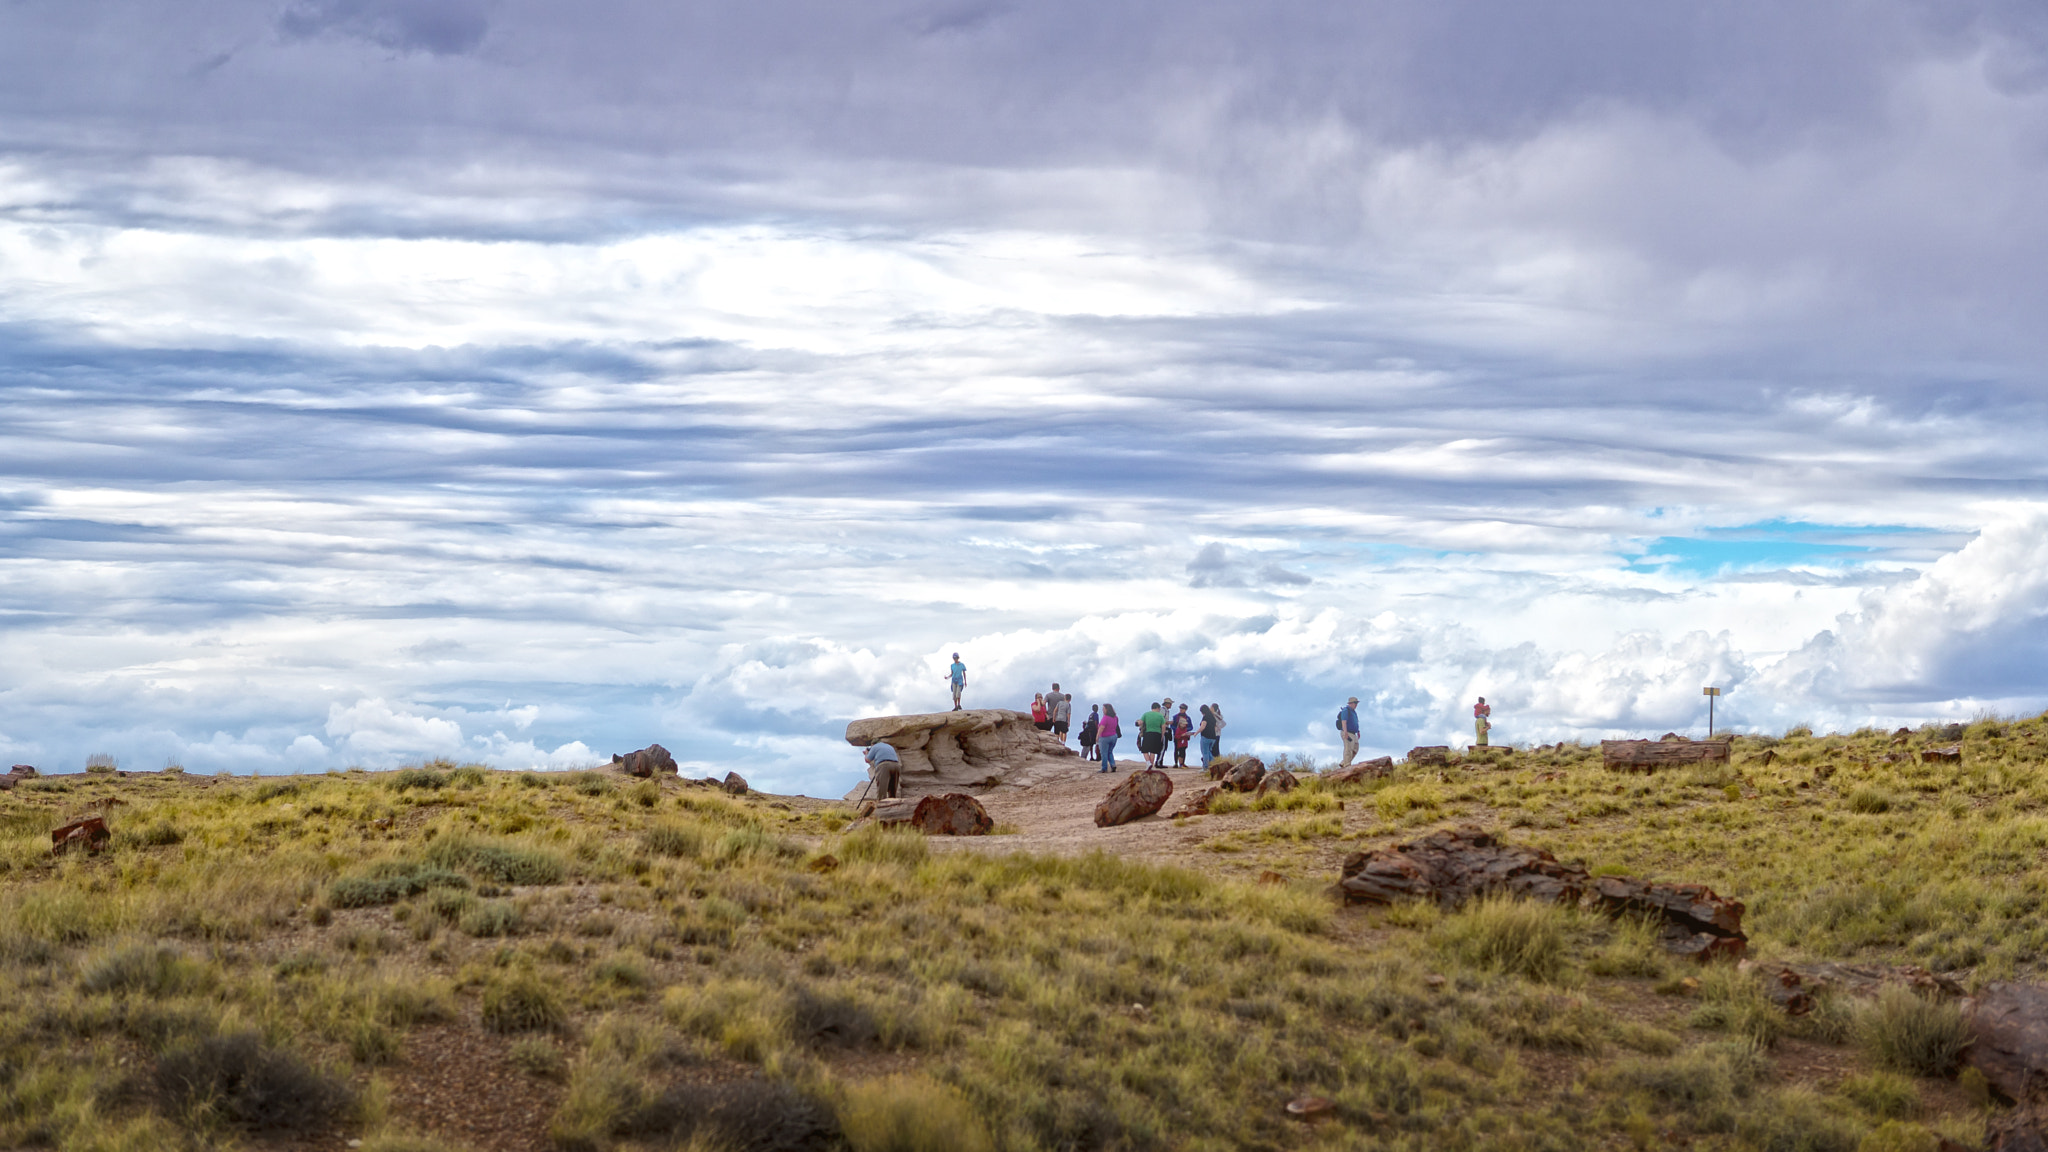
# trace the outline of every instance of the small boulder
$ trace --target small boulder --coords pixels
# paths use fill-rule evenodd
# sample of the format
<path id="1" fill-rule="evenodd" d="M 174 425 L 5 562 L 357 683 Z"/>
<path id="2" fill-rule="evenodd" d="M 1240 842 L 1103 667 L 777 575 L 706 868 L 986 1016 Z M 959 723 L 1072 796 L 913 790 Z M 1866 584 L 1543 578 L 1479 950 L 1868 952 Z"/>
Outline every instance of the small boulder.
<path id="1" fill-rule="evenodd" d="M 926 796 L 918 800 L 908 822 L 928 835 L 949 835 L 970 836 L 987 835 L 995 824 L 975 797 L 964 793 L 947 793 Z"/>
<path id="2" fill-rule="evenodd" d="M 737 796 L 746 795 L 749 791 L 749 786 L 746 780 L 735 772 L 729 772 L 724 779 L 721 786 L 729 794 Z"/>
<path id="3" fill-rule="evenodd" d="M 1156 813 L 1163 807 L 1173 790 L 1171 778 L 1161 771 L 1145 769 L 1133 774 L 1113 788 L 1095 810 L 1094 820 L 1097 827 L 1118 826 Z"/>
<path id="4" fill-rule="evenodd" d="M 1283 793 L 1291 791 L 1298 786 L 1298 779 L 1287 769 L 1274 769 L 1263 776 L 1256 789 L 1258 795 L 1262 796 L 1272 793 Z"/>
<path id="5" fill-rule="evenodd" d="M 1448 764 L 1449 746 L 1419 746 L 1410 749 L 1407 755 L 1407 761 L 1412 764 L 1420 765 L 1424 764 L 1443 765 Z"/>
<path id="6" fill-rule="evenodd" d="M 678 773 L 678 767 L 670 753 L 658 743 L 625 755 L 613 754 L 612 763 L 626 773 L 639 778 L 648 778 L 659 772 L 673 775 Z"/>
<path id="7" fill-rule="evenodd" d="M 1926 748 L 1921 751 L 1920 756 L 1921 761 L 1927 763 L 1955 763 L 1960 764 L 1962 760 L 1962 749 L 1960 744 L 1943 748 Z"/>
<path id="8" fill-rule="evenodd" d="M 1220 785 L 1212 785 L 1193 794 L 1172 814 L 1177 817 L 1205 815 L 1209 813 L 1209 804 L 1222 790 Z"/>
<path id="9" fill-rule="evenodd" d="M 1255 757 L 1245 757 L 1222 777 L 1221 783 L 1224 788 L 1240 792 L 1250 792 L 1256 790 L 1266 774 L 1266 768 L 1262 761 Z"/>
<path id="10" fill-rule="evenodd" d="M 1323 778 L 1332 783 L 1353 783 L 1385 776 L 1393 770 L 1393 759 L 1389 756 L 1383 756 L 1326 773 Z"/>

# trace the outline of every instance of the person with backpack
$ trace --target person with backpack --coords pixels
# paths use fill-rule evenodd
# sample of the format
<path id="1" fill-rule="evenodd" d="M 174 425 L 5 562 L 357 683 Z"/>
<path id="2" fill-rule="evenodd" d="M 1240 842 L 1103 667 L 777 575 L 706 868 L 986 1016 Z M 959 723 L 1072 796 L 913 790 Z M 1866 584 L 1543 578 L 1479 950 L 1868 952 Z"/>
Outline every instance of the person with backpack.
<path id="1" fill-rule="evenodd" d="M 1114 748 L 1120 733 L 1120 727 L 1117 715 L 1113 705 L 1106 703 L 1101 706 L 1102 713 L 1097 726 L 1096 739 L 1102 766 L 1100 772 L 1115 772 Z"/>
<path id="2" fill-rule="evenodd" d="M 1174 750 L 1175 768 L 1184 770 L 1188 746 L 1195 726 L 1187 711 L 1187 705 L 1183 703 L 1169 721 L 1168 726 Z"/>
<path id="3" fill-rule="evenodd" d="M 1343 745 L 1343 755 L 1339 768 L 1345 768 L 1351 765 L 1358 751 L 1360 739 L 1360 730 L 1356 707 L 1359 701 L 1354 695 L 1337 714 L 1336 723 Z"/>
<path id="4" fill-rule="evenodd" d="M 1218 704 L 1211 703 L 1208 707 L 1214 721 L 1215 733 L 1215 756 L 1220 756 L 1220 739 L 1222 730 L 1228 725 Z"/>
<path id="5" fill-rule="evenodd" d="M 1091 706 L 1090 714 L 1084 721 L 1079 734 L 1080 756 L 1085 761 L 1094 759 L 1100 719 L 1100 708 Z"/>

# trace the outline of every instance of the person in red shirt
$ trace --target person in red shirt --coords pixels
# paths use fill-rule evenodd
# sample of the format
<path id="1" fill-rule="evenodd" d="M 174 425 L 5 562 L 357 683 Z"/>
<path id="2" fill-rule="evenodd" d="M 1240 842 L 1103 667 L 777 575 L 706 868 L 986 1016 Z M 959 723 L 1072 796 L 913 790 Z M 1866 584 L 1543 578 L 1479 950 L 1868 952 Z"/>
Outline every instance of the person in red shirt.
<path id="1" fill-rule="evenodd" d="M 1042 693 L 1034 695 L 1034 699 L 1031 706 L 1031 713 L 1034 725 L 1041 731 L 1049 731 L 1053 725 Z"/>

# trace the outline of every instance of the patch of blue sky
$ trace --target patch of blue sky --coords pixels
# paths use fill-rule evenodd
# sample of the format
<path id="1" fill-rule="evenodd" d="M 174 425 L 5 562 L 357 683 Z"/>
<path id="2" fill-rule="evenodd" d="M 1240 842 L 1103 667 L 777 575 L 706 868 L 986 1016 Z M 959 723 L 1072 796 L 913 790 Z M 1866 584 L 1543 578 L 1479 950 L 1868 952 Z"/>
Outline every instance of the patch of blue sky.
<path id="1" fill-rule="evenodd" d="M 1949 532 L 1902 525 L 1842 525 L 1775 519 L 1722 528 L 1714 528 L 1686 537 L 1664 536 L 1648 542 L 1642 554 L 1629 560 L 1631 569 L 1710 577 L 1729 573 L 1800 568 L 1839 568 L 1859 564 L 1923 559 L 1960 545 Z"/>

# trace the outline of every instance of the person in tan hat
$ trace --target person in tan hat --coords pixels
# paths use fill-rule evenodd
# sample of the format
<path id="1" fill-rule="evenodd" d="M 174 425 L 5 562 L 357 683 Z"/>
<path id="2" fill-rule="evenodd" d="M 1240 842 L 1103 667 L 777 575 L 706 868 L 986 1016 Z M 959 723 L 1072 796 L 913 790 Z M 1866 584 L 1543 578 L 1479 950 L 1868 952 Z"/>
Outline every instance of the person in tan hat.
<path id="1" fill-rule="evenodd" d="M 1353 695 L 1339 712 L 1335 722 L 1343 743 L 1343 757 L 1339 767 L 1350 767 L 1358 751 L 1360 739 L 1360 730 L 1356 707 L 1360 699 Z"/>

